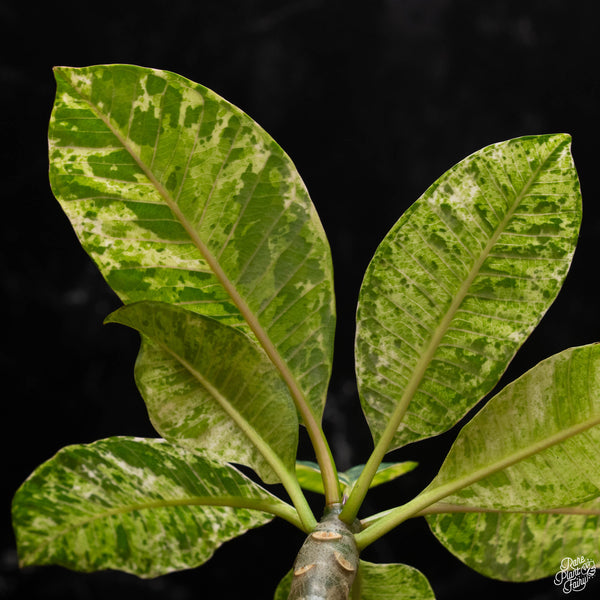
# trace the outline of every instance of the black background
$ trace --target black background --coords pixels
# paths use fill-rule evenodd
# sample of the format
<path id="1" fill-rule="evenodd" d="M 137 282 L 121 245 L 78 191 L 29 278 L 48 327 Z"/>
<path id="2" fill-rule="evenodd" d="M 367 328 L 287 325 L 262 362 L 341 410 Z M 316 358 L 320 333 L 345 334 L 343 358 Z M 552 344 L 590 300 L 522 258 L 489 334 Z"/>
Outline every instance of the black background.
<path id="1" fill-rule="evenodd" d="M 138 345 L 137 334 L 116 326 L 102 327 L 102 319 L 119 304 L 78 243 L 48 186 L 46 129 L 55 90 L 51 67 L 121 62 L 172 70 L 211 88 L 255 118 L 289 153 L 306 183 L 330 239 L 334 261 L 338 307 L 336 358 L 325 425 L 341 470 L 366 459 L 372 443 L 361 416 L 353 380 L 354 311 L 362 274 L 379 241 L 400 215 L 443 171 L 484 145 L 528 133 L 570 132 L 584 198 L 584 219 L 579 246 L 563 292 L 510 367 L 504 383 L 547 356 L 565 348 L 600 340 L 597 291 L 600 220 L 598 173 L 599 3 L 593 0 L 377 0 L 354 2 L 315 0 L 279 1 L 253 0 L 43 3 L 35 4 L 1 1 L 0 107 L 2 184 L 0 279 L 2 303 L 1 390 L 2 459 L 0 521 L 0 598 L 83 600 L 113 598 L 186 600 L 193 598 L 270 598 L 277 581 L 290 567 L 302 537 L 286 523 L 272 523 L 223 546 L 206 566 L 146 582 L 120 573 L 79 574 L 55 567 L 17 569 L 9 514 L 11 496 L 30 471 L 64 445 L 116 435 L 155 436 L 133 382 L 132 369 Z M 479 598 L 547 599 L 563 597 L 550 578 L 524 585 L 492 581 L 469 570 L 437 543 L 423 522 L 406 523 L 367 550 L 364 558 L 378 562 L 405 562 L 421 569 L 430 580 L 439 600 Z M 435 473 L 455 431 L 393 453 L 392 459 L 419 459 L 421 468 L 397 482 L 374 491 L 363 514 L 386 509 L 416 494 Z M 597 596 L 600 581 L 592 580 L 580 598 Z M 304 440 L 300 457 L 311 458 Z"/>

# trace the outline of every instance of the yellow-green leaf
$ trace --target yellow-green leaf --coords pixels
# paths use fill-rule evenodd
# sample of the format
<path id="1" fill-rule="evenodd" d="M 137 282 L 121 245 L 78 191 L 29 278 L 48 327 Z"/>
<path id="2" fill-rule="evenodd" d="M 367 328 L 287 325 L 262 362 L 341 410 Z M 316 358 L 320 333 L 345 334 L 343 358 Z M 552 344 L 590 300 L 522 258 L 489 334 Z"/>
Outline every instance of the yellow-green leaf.
<path id="1" fill-rule="evenodd" d="M 378 248 L 368 269 L 361 289 L 357 319 L 356 364 L 361 402 L 376 443 L 385 435 L 386 448 L 392 449 L 448 430 L 497 384 L 507 365 L 556 297 L 569 267 L 577 239 L 581 215 L 581 200 L 577 174 L 571 156 L 568 134 L 523 137 L 491 145 L 471 155 L 442 175 L 398 221 Z"/>
<path id="2" fill-rule="evenodd" d="M 163 440 L 120 437 L 101 440 L 88 445 L 69 446 L 36 469 L 17 492 L 13 501 L 13 520 L 21 565 L 55 564 L 81 571 L 116 569 L 147 578 L 197 566 L 207 561 L 222 543 L 270 520 L 274 513 L 289 519 L 295 513 L 292 508 L 254 483 L 230 465 L 221 464 L 171 445 Z"/>
<path id="3" fill-rule="evenodd" d="M 291 160 L 264 130 L 244 113 L 208 89 L 174 73 L 128 65 L 103 65 L 80 68 L 56 67 L 57 93 L 49 129 L 50 177 L 52 189 L 72 223 L 83 246 L 96 263 L 110 285 L 125 303 L 147 300 L 168 302 L 215 318 L 252 334 L 264 347 L 297 392 L 297 401 L 307 401 L 317 421 L 322 414 L 331 368 L 335 315 L 330 251 L 323 229 L 304 185 Z"/>
<path id="4" fill-rule="evenodd" d="M 436 477 L 422 494 L 435 494 L 448 503 L 464 506 L 509 510 L 520 509 L 533 510 L 569 506 L 586 502 L 600 496 L 600 472 L 597 459 L 600 452 L 600 345 L 594 344 L 563 351 L 543 361 L 499 392 L 459 433 Z"/>
<path id="5" fill-rule="evenodd" d="M 297 414 L 287 387 L 266 355 L 241 332 L 215 320 L 166 303 L 142 302 L 125 306 L 108 317 L 107 322 L 121 323 L 139 331 L 143 338 L 143 347 L 136 364 L 136 381 L 147 406 L 152 423 L 162 436 L 172 442 L 219 459 L 250 466 L 268 483 L 280 482 L 288 473 L 293 474 L 298 440 L 298 425 Z"/>
<path id="6" fill-rule="evenodd" d="M 296 461 L 296 474 L 301 487 L 307 490 L 323 494 L 323 484 L 320 470 L 318 464 L 311 461 Z M 398 463 L 381 463 L 375 475 L 370 484 L 370 488 L 372 488 L 395 479 L 411 471 L 417 467 L 418 463 L 411 461 L 405 461 Z M 340 483 L 343 487 L 343 494 L 349 495 L 360 475 L 365 465 L 357 465 L 344 472 L 338 473 Z"/>
<path id="7" fill-rule="evenodd" d="M 560 571 L 561 563 L 565 558 L 587 557 L 600 567 L 600 497 L 592 501 L 578 505 L 562 508 L 533 511 L 518 510 L 508 511 L 459 506 L 439 503 L 426 518 L 433 533 L 446 548 L 470 567 L 488 577 L 508 581 L 528 581 L 554 575 Z"/>

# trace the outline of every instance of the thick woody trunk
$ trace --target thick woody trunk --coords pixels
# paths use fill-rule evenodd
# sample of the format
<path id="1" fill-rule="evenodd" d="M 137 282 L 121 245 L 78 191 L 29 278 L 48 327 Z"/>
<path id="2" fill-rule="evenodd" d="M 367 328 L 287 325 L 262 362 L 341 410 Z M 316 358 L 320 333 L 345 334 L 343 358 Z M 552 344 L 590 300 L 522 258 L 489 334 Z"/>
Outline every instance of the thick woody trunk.
<path id="1" fill-rule="evenodd" d="M 349 527 L 338 518 L 342 505 L 335 505 L 326 509 L 323 518 L 305 540 L 296 558 L 292 583 L 288 600 L 348 600 L 350 590 L 358 569 L 359 555 L 353 535 L 361 529 L 357 520 L 353 526 Z"/>

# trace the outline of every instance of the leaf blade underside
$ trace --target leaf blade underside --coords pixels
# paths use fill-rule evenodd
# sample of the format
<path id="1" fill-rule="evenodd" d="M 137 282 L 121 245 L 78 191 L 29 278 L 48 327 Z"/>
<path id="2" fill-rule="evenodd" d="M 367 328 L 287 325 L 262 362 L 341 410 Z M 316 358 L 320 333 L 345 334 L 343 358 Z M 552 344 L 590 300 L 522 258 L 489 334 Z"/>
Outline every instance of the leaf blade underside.
<path id="1" fill-rule="evenodd" d="M 33 472 L 17 492 L 13 501 L 13 519 L 21 564 L 55 564 L 86 572 L 107 569 L 117 569 L 145 578 L 152 578 L 172 571 L 196 567 L 206 561 L 222 543 L 271 520 L 272 514 L 246 508 L 232 508 L 231 504 L 254 506 L 280 514 L 288 513 L 289 506 L 254 483 L 230 465 L 220 464 L 171 445 L 163 440 L 120 437 L 101 440 L 87 445 L 67 446 Z"/>
<path id="2" fill-rule="evenodd" d="M 460 431 L 437 475 L 422 494 L 448 489 L 443 501 L 453 504 L 503 510 L 557 508 L 583 503 L 600 496 L 600 472 L 594 457 L 600 453 L 600 345 L 593 344 L 566 350 L 544 360 L 495 395 Z"/>
<path id="3" fill-rule="evenodd" d="M 542 317 L 558 293 L 571 262 L 581 218 L 581 202 L 578 180 L 570 152 L 570 136 L 560 134 L 519 138 L 489 146 L 464 159 L 435 182 L 399 220 L 381 244 L 367 270 L 361 290 L 357 318 L 356 356 L 357 378 L 363 408 L 376 444 L 392 420 L 397 429 L 388 446 L 389 450 L 448 430 L 496 384 L 513 356 Z"/>
<path id="4" fill-rule="evenodd" d="M 323 229 L 304 185 L 289 157 L 250 117 L 206 88 L 173 73 L 127 65 L 102 65 L 78 69 L 56 67 L 57 93 L 49 131 L 51 184 L 54 193 L 70 219 L 83 246 L 96 263 L 109 284 L 125 303 L 146 300 L 164 301 L 197 311 L 254 334 L 263 346 L 267 346 L 302 391 L 316 419 L 321 419 L 331 368 L 335 314 L 330 250 Z"/>
<path id="5" fill-rule="evenodd" d="M 147 407 L 152 424 L 165 439 L 196 452 L 206 453 L 216 459 L 246 465 L 254 469 L 267 484 L 281 482 L 285 472 L 293 474 L 298 441 L 298 423 L 297 414 L 287 387 L 265 354 L 242 333 L 213 319 L 165 303 L 142 302 L 125 306 L 111 314 L 106 321 L 126 325 L 135 329 L 142 335 L 142 347 L 135 366 L 136 382 Z"/>
<path id="6" fill-rule="evenodd" d="M 563 558 L 584 556 L 592 558 L 600 565 L 598 554 L 600 546 L 600 498 L 583 504 L 564 508 L 535 511 L 516 511 L 487 510 L 442 504 L 431 508 L 434 513 L 426 516 L 430 529 L 438 540 L 456 557 L 473 569 L 488 577 L 506 581 L 529 581 L 557 574 Z"/>

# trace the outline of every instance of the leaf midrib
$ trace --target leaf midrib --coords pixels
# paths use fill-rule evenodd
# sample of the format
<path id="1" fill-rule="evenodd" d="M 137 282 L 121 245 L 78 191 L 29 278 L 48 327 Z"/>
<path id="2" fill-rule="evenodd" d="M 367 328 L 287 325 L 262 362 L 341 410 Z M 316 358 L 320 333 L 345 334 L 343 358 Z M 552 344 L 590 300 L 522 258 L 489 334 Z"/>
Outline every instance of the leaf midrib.
<path id="1" fill-rule="evenodd" d="M 213 385 L 191 364 L 184 358 L 171 349 L 165 344 L 158 340 L 151 338 L 153 342 L 159 345 L 162 350 L 171 356 L 182 365 L 215 400 L 228 415 L 236 424 L 242 432 L 259 452 L 277 475 L 281 481 L 285 481 L 289 475 L 290 471 L 283 463 L 267 441 L 260 435 L 256 429 L 251 426 L 249 422 L 214 385 Z"/>
<path id="2" fill-rule="evenodd" d="M 481 480 L 556 445 L 561 443 L 600 424 L 600 413 L 588 419 L 557 432 L 510 454 L 485 466 L 477 468 L 469 474 L 460 475 L 441 485 L 435 485 L 437 476 L 428 487 L 440 499 L 444 498 Z M 422 494 L 427 495 L 427 490 Z"/>
<path id="3" fill-rule="evenodd" d="M 555 433 L 508 455 L 503 459 L 479 468 L 467 474 L 460 475 L 440 485 L 436 485 L 436 478 L 417 496 L 402 506 L 387 511 L 384 517 L 357 536 L 357 544 L 362 549 L 389 530 L 397 526 L 407 519 L 418 515 L 429 507 L 459 491 L 481 480 L 575 436 L 595 426 L 600 425 L 600 413 L 594 416 Z"/>
<path id="4" fill-rule="evenodd" d="M 392 445 L 395 436 L 414 396 L 418 390 L 425 374 L 439 347 L 441 341 L 447 332 L 453 319 L 465 298 L 473 282 L 479 273 L 482 266 L 515 213 L 528 190 L 555 153 L 561 144 L 558 144 L 537 166 L 515 197 L 506 214 L 475 261 L 472 267 L 433 334 L 425 350 L 422 354 L 413 371 L 401 397 L 392 414 L 382 434 L 376 442 L 376 446 L 351 495 L 341 515 L 342 519 L 351 520 L 355 517 L 379 465 Z M 507 197 L 499 190 L 500 195 Z"/>
<path id="5" fill-rule="evenodd" d="M 600 515 L 600 507 L 596 508 L 583 508 L 579 505 L 566 507 L 547 508 L 537 509 L 500 509 L 475 506 L 460 505 L 449 503 L 439 502 L 414 515 L 415 517 L 428 515 L 458 513 L 481 513 L 504 514 L 523 514 L 527 515 L 546 514 L 550 514 L 572 516 L 593 516 Z"/>
<path id="6" fill-rule="evenodd" d="M 383 438 L 388 430 L 393 431 L 392 435 L 388 434 L 390 444 L 406 412 L 411 401 L 418 389 L 425 373 L 431 362 L 456 313 L 465 299 L 472 284 L 491 251 L 506 228 L 527 192 L 545 166 L 550 160 L 556 150 L 556 147 L 538 166 L 516 196 L 506 215 L 492 235 L 457 292 L 443 318 L 431 337 L 427 348 L 418 362 L 400 400 L 382 437 Z"/>
<path id="7" fill-rule="evenodd" d="M 127 504 L 110 509 L 106 509 L 92 516 L 73 521 L 66 527 L 45 539 L 42 543 L 36 542 L 35 551 L 29 558 L 29 563 L 25 558 L 21 559 L 22 565 L 33 564 L 46 548 L 56 541 L 78 528 L 84 527 L 96 521 L 104 520 L 117 515 L 123 515 L 138 511 L 185 506 L 207 506 L 253 510 L 264 512 L 283 518 L 301 529 L 301 524 L 294 509 L 281 500 L 274 500 L 236 496 L 224 495 L 222 496 L 194 496 L 183 498 L 156 500 Z"/>
<path id="8" fill-rule="evenodd" d="M 63 76 L 65 81 L 109 129 L 147 177 L 188 234 L 219 282 L 223 287 L 256 337 L 263 349 L 282 377 L 289 389 L 295 405 L 309 434 L 325 479 L 325 485 L 329 502 L 339 501 L 339 492 L 336 485 L 337 477 L 330 453 L 323 438 L 320 426 L 295 378 L 256 316 L 225 273 L 218 261 L 212 254 L 187 219 L 167 190 L 154 175 L 149 167 L 144 163 L 117 128 L 111 122 L 73 83 Z M 61 71 L 56 68 L 55 72 L 62 75 Z"/>

